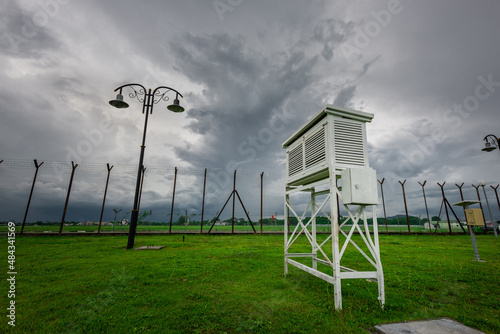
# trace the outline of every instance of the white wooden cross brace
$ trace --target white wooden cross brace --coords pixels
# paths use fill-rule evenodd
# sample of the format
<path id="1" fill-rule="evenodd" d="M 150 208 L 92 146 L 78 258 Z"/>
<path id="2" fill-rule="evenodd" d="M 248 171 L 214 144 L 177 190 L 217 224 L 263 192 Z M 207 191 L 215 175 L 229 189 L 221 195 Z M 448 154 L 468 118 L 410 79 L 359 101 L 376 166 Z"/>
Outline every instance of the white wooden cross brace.
<path id="1" fill-rule="evenodd" d="M 305 226 L 303 222 L 302 222 L 309 209 L 310 205 L 311 207 L 312 200 L 310 201 L 308 205 L 301 218 L 300 218 L 292 207 L 288 201 L 286 204 L 298 220 L 298 223 L 290 238 L 291 241 L 290 241 L 287 246 L 287 250 L 293 244 L 302 233 L 304 231 L 310 244 L 313 245 L 312 236 L 306 227 L 313 221 L 317 214 L 318 214 L 319 210 L 318 209 L 315 213 L 313 208 L 311 209 L 311 213 L 313 214 Z M 323 208 L 330 197 L 331 196 L 327 196 L 323 202 L 320 207 L 320 209 Z M 297 236 L 293 240 L 294 235 L 300 225 L 302 228 Z M 316 246 L 318 246 L 317 243 Z"/>
<path id="2" fill-rule="evenodd" d="M 304 219 L 311 205 L 312 201 L 312 199 L 308 204 L 301 218 L 298 218 L 297 214 L 293 210 L 289 202 L 287 200 L 286 204 L 292 211 L 298 220 L 301 221 Z M 290 240 L 292 240 L 294 237 L 300 225 L 301 224 L 297 224 L 289 239 Z M 292 245 L 295 240 L 294 241 L 287 244 L 287 249 Z M 300 234 L 303 231 L 300 231 L 299 236 Z M 310 221 L 312 221 L 311 219 Z"/>
<path id="3" fill-rule="evenodd" d="M 298 216 L 291 206 L 288 202 L 286 203 L 289 208 L 294 214 L 298 220 L 298 223 L 295 228 L 290 238 L 290 240 L 294 239 L 288 243 L 287 248 L 287 249 L 293 244 L 303 231 L 309 232 L 306 228 L 314 219 L 320 210 L 315 211 L 314 213 L 314 208 L 310 209 L 313 214 L 308 222 L 304 227 L 303 222 L 302 222 L 309 209 L 309 207 L 311 207 L 312 200 L 311 200 L 303 214 L 300 219 Z M 302 228 L 298 235 L 294 237 L 295 234 L 299 226 L 302 226 Z M 310 234 L 306 234 L 306 235 L 311 244 L 312 244 L 312 237 Z M 320 209 L 325 205 L 329 198 L 330 197 L 327 197 L 320 207 Z"/>
<path id="4" fill-rule="evenodd" d="M 373 244 L 368 233 L 368 237 L 369 241 L 367 240 L 358 224 L 360 218 L 363 218 L 365 229 L 368 229 L 366 218 L 365 206 L 361 206 L 356 209 L 353 214 L 347 205 L 344 206 L 348 213 L 350 218 L 345 221 L 344 224 L 349 220 L 352 220 L 353 224 L 350 230 L 348 236 L 344 231 L 340 229 L 340 231 L 346 238 L 340 253 L 340 260 L 342 257 L 348 244 L 350 243 L 376 268 L 378 267 L 373 260 L 352 240 L 352 236 L 355 229 L 358 231 L 374 259 L 377 259 Z M 358 217 L 353 217 L 355 213 Z"/>
<path id="5" fill-rule="evenodd" d="M 294 239 L 287 243 L 286 252 L 301 234 L 303 232 L 307 237 L 311 245 L 321 252 L 330 265 L 334 265 L 332 262 L 322 249 L 318 246 L 317 242 L 313 240 L 312 236 L 306 227 L 311 223 L 316 216 L 320 210 L 316 210 L 309 221 L 305 226 L 302 221 L 302 219 L 298 215 L 288 201 L 285 202 L 287 206 L 292 212 L 297 219 L 298 223 L 295 229 L 294 234 L 297 229 L 299 225 L 303 228 L 301 230 L 298 234 Z M 329 194 L 327 197 L 319 207 L 321 210 L 330 198 Z M 294 238 L 292 233 L 292 235 L 290 239 Z M 308 207 L 309 209 L 309 204 Z"/>

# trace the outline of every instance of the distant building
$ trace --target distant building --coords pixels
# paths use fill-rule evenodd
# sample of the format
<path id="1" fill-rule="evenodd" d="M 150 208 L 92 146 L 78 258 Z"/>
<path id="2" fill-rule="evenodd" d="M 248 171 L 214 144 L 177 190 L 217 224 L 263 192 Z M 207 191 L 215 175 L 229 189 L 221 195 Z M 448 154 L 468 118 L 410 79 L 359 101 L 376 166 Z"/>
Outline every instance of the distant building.
<path id="1" fill-rule="evenodd" d="M 436 227 L 435 222 L 431 222 L 430 227 L 431 229 L 435 229 Z M 429 229 L 429 222 L 425 222 L 427 223 L 424 223 L 424 227 L 425 229 Z"/>
<path id="2" fill-rule="evenodd" d="M 438 228 L 441 229 L 449 229 L 448 222 L 447 220 L 442 220 L 440 221 L 431 221 L 431 228 L 436 228 L 436 225 L 438 225 Z M 452 229 L 460 229 L 460 224 L 456 221 L 450 221 L 450 225 Z M 428 227 L 428 223 L 425 223 L 424 225 L 427 229 Z M 464 224 L 464 222 L 461 223 Z"/>
<path id="3" fill-rule="evenodd" d="M 214 224 L 217 226 L 224 226 L 230 224 L 222 221 L 218 221 Z"/>
<path id="4" fill-rule="evenodd" d="M 98 225 L 98 222 L 91 221 L 87 221 L 83 223 L 83 226 L 87 226 Z"/>

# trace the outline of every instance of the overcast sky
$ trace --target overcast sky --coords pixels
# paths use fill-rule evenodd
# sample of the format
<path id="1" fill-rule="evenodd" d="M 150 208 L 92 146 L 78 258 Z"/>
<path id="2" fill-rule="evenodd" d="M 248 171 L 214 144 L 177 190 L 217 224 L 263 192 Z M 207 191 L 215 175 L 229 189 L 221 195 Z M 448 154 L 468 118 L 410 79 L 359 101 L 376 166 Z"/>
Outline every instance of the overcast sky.
<path id="1" fill-rule="evenodd" d="M 128 97 L 131 91 L 122 91 L 131 108 L 117 110 L 107 103 L 116 96 L 113 90 L 124 83 L 139 83 L 150 89 L 165 85 L 181 91 L 186 112 L 177 115 L 167 110 L 168 101 L 156 104 L 148 126 L 145 165 L 150 167 L 151 175 L 146 174 L 144 208 L 154 208 L 166 220 L 172 188 L 174 167 L 179 167 L 180 197 L 176 199 L 177 210 L 199 211 L 204 168 L 209 168 L 209 216 L 215 215 L 231 191 L 233 169 L 239 170 L 242 197 L 248 201 L 252 217 L 258 217 L 259 173 L 266 172 L 266 216 L 283 211 L 282 193 L 286 159 L 281 143 L 327 103 L 372 113 L 375 120 L 367 125 L 370 163 L 380 179 L 385 178 L 384 188 L 390 215 L 404 213 L 399 181 L 405 181 L 411 214 L 426 216 L 419 182 L 426 180 L 431 215 L 438 215 L 441 194 L 436 182 L 445 182 L 451 203 L 459 200 L 456 184 L 464 183 L 464 197 L 477 199 L 472 185 L 484 180 L 492 209 L 499 216 L 492 185 L 498 185 L 500 151 L 481 152 L 486 134 L 500 135 L 500 39 L 498 18 L 500 9 L 499 1 L 294 1 L 219 0 L 213 1 L 92 1 L 58 0 L 26 1 L 2 0 L 0 14 L 0 152 L 4 205 L 12 209 L 3 219 L 22 219 L 34 172 L 33 159 L 48 162 L 41 167 L 30 219 L 60 219 L 71 168 L 57 174 L 58 162 L 80 163 L 68 218 L 98 221 L 107 163 L 119 166 L 113 171 L 122 178 L 111 186 L 110 205 L 130 208 L 144 120 L 139 102 Z M 96 213 L 90 217 L 83 212 L 91 207 Z"/>

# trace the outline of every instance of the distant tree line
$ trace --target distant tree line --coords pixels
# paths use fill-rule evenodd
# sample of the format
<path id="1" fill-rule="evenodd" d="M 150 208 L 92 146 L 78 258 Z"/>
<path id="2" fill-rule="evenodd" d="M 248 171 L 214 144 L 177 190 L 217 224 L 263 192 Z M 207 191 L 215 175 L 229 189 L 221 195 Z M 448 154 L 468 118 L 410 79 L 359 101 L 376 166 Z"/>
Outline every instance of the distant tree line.
<path id="1" fill-rule="evenodd" d="M 149 221 L 147 217 L 153 214 L 149 211 L 145 211 L 140 214 L 138 225 L 166 225 L 170 224 L 170 220 L 158 222 L 156 221 Z M 407 224 L 406 216 L 396 216 L 394 217 L 387 217 L 387 225 L 402 225 Z M 263 225 L 272 226 L 284 226 L 284 219 L 270 218 L 263 218 L 262 223 Z M 410 225 L 423 225 L 429 220 L 426 218 L 420 218 L 416 216 L 409 216 Z M 35 221 L 37 222 L 27 223 L 29 225 L 59 225 L 61 221 Z M 177 225 L 184 226 L 187 220 L 185 215 L 179 215 L 177 219 L 173 219 L 172 225 Z M 249 225 L 247 218 L 238 218 L 234 217 L 234 224 L 241 226 Z M 316 223 L 321 225 L 330 224 L 328 217 L 320 216 L 316 218 Z M 189 218 L 189 225 L 196 226 L 200 226 L 200 222 L 201 221 Z M 289 218 L 291 225 L 295 225 L 299 222 L 296 217 L 293 216 Z M 209 225 L 213 224 L 216 217 L 203 221 L 204 225 Z M 231 224 L 233 218 L 229 218 L 219 221 L 227 224 Z M 82 222 L 74 221 L 66 221 L 65 224 L 69 224 L 76 225 Z M 385 224 L 384 217 L 378 217 L 378 224 Z M 439 217 L 433 216 L 431 221 L 442 221 Z M 310 217 L 305 217 L 303 221 L 306 224 L 310 219 Z M 8 224 L 8 221 L 2 221 L 0 225 L 4 226 Z M 260 224 L 260 219 L 252 222 L 254 224 Z M 344 221 L 346 217 L 340 216 L 340 220 Z M 369 218 L 367 222 L 372 223 L 372 218 Z M 353 224 L 350 220 L 347 224 Z"/>

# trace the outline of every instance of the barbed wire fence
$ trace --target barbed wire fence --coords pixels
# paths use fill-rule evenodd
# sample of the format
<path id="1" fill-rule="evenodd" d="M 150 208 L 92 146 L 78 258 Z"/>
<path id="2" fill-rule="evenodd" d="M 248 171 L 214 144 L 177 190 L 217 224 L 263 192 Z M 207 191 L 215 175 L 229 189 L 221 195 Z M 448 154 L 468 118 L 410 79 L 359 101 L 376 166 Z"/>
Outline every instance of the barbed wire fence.
<path id="1" fill-rule="evenodd" d="M 69 232 L 85 231 L 90 232 L 128 232 L 128 226 L 124 226 L 130 217 L 137 174 L 137 166 L 109 163 L 48 161 L 19 159 L 0 160 L 0 222 L 12 221 L 26 232 L 60 231 Z M 145 166 L 140 195 L 140 206 L 141 218 L 137 231 L 150 232 L 203 232 L 237 231 L 278 232 L 283 231 L 283 193 L 286 174 L 275 171 L 228 171 L 221 169 L 163 166 Z M 479 185 L 471 183 L 438 181 L 434 184 L 426 180 L 411 183 L 404 180 L 379 178 L 379 194 L 380 204 L 377 209 L 381 232 L 463 233 L 464 212 L 461 208 L 445 205 L 465 199 L 480 200 L 485 220 L 490 221 L 499 218 L 500 204 L 498 197 L 498 184 Z M 437 216 L 441 218 L 441 222 L 427 222 Z M 324 230 L 330 227 L 325 223 Z M 320 217 L 318 224 L 323 222 Z"/>

